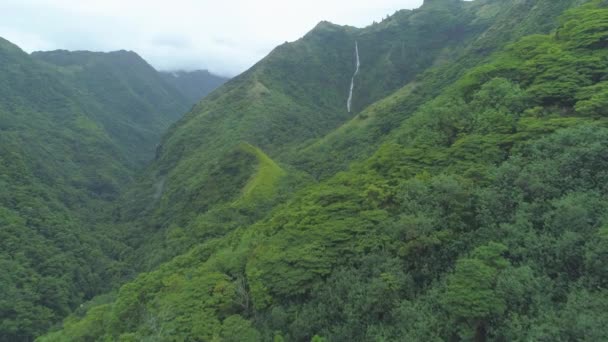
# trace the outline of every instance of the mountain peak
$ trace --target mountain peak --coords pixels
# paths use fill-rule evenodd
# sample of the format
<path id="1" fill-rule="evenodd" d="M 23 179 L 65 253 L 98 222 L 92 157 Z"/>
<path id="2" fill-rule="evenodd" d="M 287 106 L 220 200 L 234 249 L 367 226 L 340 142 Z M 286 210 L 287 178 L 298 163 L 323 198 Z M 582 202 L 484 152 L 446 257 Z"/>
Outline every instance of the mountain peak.
<path id="1" fill-rule="evenodd" d="M 463 1 L 461 0 L 424 0 L 423 2 L 423 6 L 430 5 L 436 5 L 449 4 L 453 4 L 458 3 Z"/>
<path id="2" fill-rule="evenodd" d="M 0 51 L 8 51 L 14 53 L 25 53 L 23 50 L 13 43 L 1 37 L 0 38 Z"/>
<path id="3" fill-rule="evenodd" d="M 71 51 L 59 49 L 58 50 L 48 51 L 36 51 L 31 54 L 34 58 L 53 64 L 60 66 L 80 65 L 86 62 L 101 61 L 119 61 L 126 62 L 129 64 L 148 64 L 143 58 L 133 51 L 122 50 L 107 52 L 87 51 L 83 50 L 77 51 Z"/>

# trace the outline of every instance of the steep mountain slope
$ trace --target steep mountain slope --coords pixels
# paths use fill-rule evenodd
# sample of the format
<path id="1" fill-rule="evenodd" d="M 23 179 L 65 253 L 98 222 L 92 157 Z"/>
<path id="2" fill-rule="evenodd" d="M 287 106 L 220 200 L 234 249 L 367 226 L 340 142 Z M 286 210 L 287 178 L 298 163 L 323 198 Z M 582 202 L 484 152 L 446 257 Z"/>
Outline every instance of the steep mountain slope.
<path id="1" fill-rule="evenodd" d="M 0 335 L 4 341 L 29 341 L 61 319 L 83 301 L 111 288 L 117 279 L 122 278 L 123 266 L 117 259 L 127 246 L 112 238 L 114 228 L 96 222 L 144 163 L 153 157 L 154 148 L 162 132 L 186 110 L 188 103 L 175 89 L 165 83 L 158 73 L 133 53 L 120 52 L 108 54 L 56 52 L 35 54 L 33 58 L 8 41 L 0 39 L 0 261 L 2 272 L 0 279 Z"/>
<path id="2" fill-rule="evenodd" d="M 214 90 L 226 82 L 228 78 L 215 75 L 206 70 L 197 70 L 188 72 L 183 71 L 169 72 L 161 72 L 161 74 L 166 81 L 180 91 L 187 99 L 191 105 L 194 105 Z"/>
<path id="3" fill-rule="evenodd" d="M 163 141 L 147 178 L 125 198 L 120 215 L 129 226 L 139 226 L 138 230 L 130 229 L 133 247 L 154 245 L 143 241 L 141 237 L 161 240 L 172 223 L 191 231 L 199 229 L 193 226 L 194 218 L 220 203 L 207 201 L 205 206 L 196 205 L 197 198 L 207 198 L 204 189 L 209 180 L 207 175 L 234 146 L 244 141 L 261 149 L 277 162 L 294 165 L 298 179 L 306 179 L 300 172 L 329 176 L 358 155 L 364 155 L 356 146 L 365 146 L 355 141 L 368 134 L 376 136 L 368 145 L 372 152 L 387 131 L 386 126 L 397 125 L 399 120 L 382 120 L 380 130 L 376 125 L 357 136 L 349 135 L 333 147 L 355 145 L 357 153 L 341 150 L 337 156 L 328 152 L 333 146 L 319 141 L 320 148 L 306 148 L 353 118 L 356 113 L 349 113 L 346 106 L 352 76 L 356 68 L 355 45 L 359 46 L 361 69 L 355 81 L 353 96 L 354 112 L 415 80 L 416 76 L 436 64 L 455 62 L 464 46 L 470 46 L 487 34 L 492 27 L 490 19 L 480 23 L 487 2 L 472 4 L 456 1 L 428 2 L 418 10 L 399 12 L 384 22 L 360 29 L 323 22 L 298 41 L 280 46 L 251 69 L 232 80 L 204 100 L 170 130 Z M 424 93 L 408 103 L 411 112 L 429 95 Z M 403 106 L 399 105 L 388 113 L 405 117 Z M 164 184 L 160 198 L 156 198 L 156 184 Z M 136 255 L 135 260 L 158 260 L 151 256 Z M 511 7 L 501 3 L 495 11 Z M 140 218 L 145 212 L 149 219 L 144 222 Z M 549 11 L 540 13 L 549 18 Z M 161 255 L 155 247 L 154 256 Z"/>
<path id="4" fill-rule="evenodd" d="M 119 186 L 125 184 L 130 176 L 129 163 L 119 149 L 101 128 L 87 116 L 78 102 L 75 90 L 57 77 L 55 73 L 39 65 L 14 45 L 2 40 L 0 44 L 0 89 L 0 172 L 2 185 L 0 189 L 1 230 L 2 290 L 0 305 L 0 334 L 9 340 L 27 340 L 48 328 L 52 322 L 59 320 L 84 298 L 89 298 L 104 288 L 102 278 L 113 278 L 105 272 L 110 263 L 101 251 L 102 247 L 94 234 L 88 233 L 79 220 L 72 215 L 71 209 L 77 210 L 85 200 L 95 204 L 95 197 L 114 196 Z"/>
<path id="5" fill-rule="evenodd" d="M 102 124 L 105 130 L 126 152 L 134 161 L 141 165 L 150 160 L 154 155 L 155 148 L 163 133 L 169 125 L 178 120 L 189 108 L 189 99 L 172 85 L 165 81 L 164 77 L 134 52 L 122 51 L 105 53 L 82 51 L 73 52 L 61 50 L 46 52 L 34 52 L 31 57 L 49 64 L 79 90 L 79 97 L 86 98 L 83 102 L 89 105 L 86 109 L 94 115 L 93 120 Z"/>
<path id="6" fill-rule="evenodd" d="M 421 88 L 405 84 L 387 97 L 369 100 L 376 116 L 403 116 L 392 122 L 391 134 L 382 133 L 370 157 L 352 164 L 348 171 L 326 176 L 314 185 L 304 176 L 294 182 L 299 190 L 284 201 L 260 187 L 263 199 L 278 203 L 253 224 L 233 219 L 241 210 L 225 211 L 206 226 L 213 202 L 234 204 L 256 192 L 253 185 L 299 173 L 280 161 L 306 141 L 300 136 L 281 136 L 283 127 L 290 135 L 301 134 L 315 122 L 295 116 L 293 110 L 314 108 L 323 114 L 344 106 L 346 95 L 333 86 L 347 89 L 354 68 L 331 68 L 333 61 L 352 54 L 353 30 L 323 23 L 301 41 L 278 48 L 271 56 L 209 97 L 172 128 L 164 140 L 147 182 L 163 181 L 160 188 L 140 202 L 129 206 L 136 213 L 158 195 L 154 214 L 143 224 L 174 225 L 163 237 L 168 241 L 191 241 L 181 245 L 154 245 L 154 250 L 193 248 L 122 287 L 115 298 L 105 298 L 103 305 L 90 305 L 64 322 L 63 329 L 46 335 L 41 341 L 108 339 L 113 340 L 155 340 L 298 341 L 505 340 L 607 340 L 606 239 L 608 124 L 606 118 L 608 50 L 608 2 L 597 0 L 577 8 L 578 2 L 514 1 L 476 1 L 468 5 L 489 27 L 463 53 L 457 64 L 437 66 L 420 77 Z M 425 1 L 426 10 L 452 9 L 456 1 Z M 343 111 L 319 123 L 338 123 L 350 117 Z M 509 17 L 491 16 L 511 7 L 521 14 Z M 490 57 L 473 48 L 496 44 Z M 323 57 L 319 76 L 307 67 Z M 320 127 L 306 139 L 321 137 L 331 127 Z M 326 81 L 327 89 L 309 89 L 317 81 Z M 205 204 L 208 191 L 220 198 Z M 419 98 L 408 106 L 393 105 L 407 103 L 414 94 Z M 293 65 L 278 57 L 284 55 L 294 60 Z M 209 126 L 227 135 L 215 136 Z M 349 38 L 342 53 L 341 40 Z"/>
<path id="7" fill-rule="evenodd" d="M 547 33 L 556 27 L 556 17 L 570 6 L 582 3 L 578 0 L 556 1 L 476 1 L 472 2 L 454 1 L 427 1 L 424 6 L 431 9 L 427 13 L 405 11 L 386 21 L 372 26 L 372 32 L 382 31 L 383 26 L 389 32 L 396 31 L 396 27 L 408 26 L 407 34 L 393 35 L 399 37 L 393 44 L 421 59 L 426 63 L 433 63 L 434 68 L 413 78 L 405 79 L 401 90 L 368 107 L 363 107 L 359 114 L 322 138 L 300 147 L 289 158 L 289 162 L 321 179 L 345 169 L 352 161 L 364 159 L 376 150 L 384 139 L 423 103 L 431 99 L 460 77 L 470 68 L 487 59 L 492 52 L 519 37 L 535 33 Z M 436 59 L 429 58 L 425 51 L 435 48 L 433 40 L 427 38 L 434 30 L 440 33 L 438 40 L 446 45 Z M 380 78 L 390 80 L 407 71 L 394 69 Z M 385 35 L 376 33 L 369 42 L 390 40 Z M 368 72 L 364 66 L 360 76 L 375 75 L 379 71 Z M 412 57 L 408 56 L 400 62 L 406 65 L 412 62 Z M 366 37 L 370 36 L 366 29 L 358 35 Z M 454 35 L 466 38 L 454 41 Z M 415 40 L 415 44 L 405 44 L 410 40 Z M 387 69 L 387 65 L 378 65 L 382 69 Z M 355 98 L 361 96 L 355 92 Z M 385 61 L 388 57 L 379 59 Z"/>

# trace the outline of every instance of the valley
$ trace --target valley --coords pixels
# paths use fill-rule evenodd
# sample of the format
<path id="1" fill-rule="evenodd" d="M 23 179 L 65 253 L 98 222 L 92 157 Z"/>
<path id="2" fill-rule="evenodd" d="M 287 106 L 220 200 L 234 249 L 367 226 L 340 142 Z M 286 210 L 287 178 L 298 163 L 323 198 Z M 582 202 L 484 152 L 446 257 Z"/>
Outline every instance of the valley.
<path id="1" fill-rule="evenodd" d="M 608 340 L 608 269 L 608 113 L 608 2 L 604 0 L 473 0 L 426 0 L 419 9 L 398 11 L 382 21 L 362 28 L 321 22 L 299 40 L 278 46 L 250 69 L 229 80 L 204 72 L 158 72 L 133 51 L 106 53 L 56 51 L 28 54 L 8 41 L 0 40 L 0 285 L 0 341 L 30 341 L 597 341 Z"/>

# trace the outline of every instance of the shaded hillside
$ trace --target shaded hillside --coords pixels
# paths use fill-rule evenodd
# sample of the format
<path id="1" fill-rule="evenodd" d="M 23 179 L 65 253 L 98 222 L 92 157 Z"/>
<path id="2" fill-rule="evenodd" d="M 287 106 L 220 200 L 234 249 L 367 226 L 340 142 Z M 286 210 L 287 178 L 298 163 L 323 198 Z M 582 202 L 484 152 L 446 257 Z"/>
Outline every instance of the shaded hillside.
<path id="1" fill-rule="evenodd" d="M 155 70 L 133 53 L 121 52 L 106 54 L 57 52 L 28 55 L 10 42 L 0 39 L 0 261 L 2 272 L 0 280 L 0 336 L 6 341 L 29 341 L 60 320 L 85 300 L 110 289 L 123 275 L 124 265 L 117 261 L 127 247 L 113 238 L 115 228 L 98 223 L 100 216 L 145 163 L 153 157 L 154 148 L 162 132 L 181 115 L 189 104 L 175 89 L 165 83 Z"/>
<path id="2" fill-rule="evenodd" d="M 198 70 L 192 71 L 161 72 L 161 74 L 166 81 L 180 91 L 187 99 L 191 105 L 195 105 L 211 92 L 226 82 L 228 78 L 215 75 L 206 70 Z"/>
<path id="3" fill-rule="evenodd" d="M 128 154 L 140 166 L 151 159 L 162 134 L 171 124 L 179 119 L 189 109 L 190 101 L 187 96 L 166 81 L 162 75 L 134 52 L 124 51 L 105 53 L 82 51 L 74 52 L 60 50 L 48 52 L 36 52 L 31 55 L 35 59 L 52 65 L 62 78 L 78 89 L 78 96 L 82 98 L 81 102 L 91 114 L 94 121 L 102 124 L 105 130 Z"/>

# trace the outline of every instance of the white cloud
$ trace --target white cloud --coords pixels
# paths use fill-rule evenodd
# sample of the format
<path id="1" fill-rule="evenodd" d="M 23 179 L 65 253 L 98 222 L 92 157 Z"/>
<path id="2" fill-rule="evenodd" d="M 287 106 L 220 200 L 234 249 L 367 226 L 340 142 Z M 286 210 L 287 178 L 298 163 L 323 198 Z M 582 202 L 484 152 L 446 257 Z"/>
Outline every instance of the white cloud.
<path id="1" fill-rule="evenodd" d="M 165 1 L 143 0 L 1 0 L 0 5 L 3 21 L 0 25 L 0 35 L 28 51 L 55 49 L 107 51 L 120 49 L 135 50 L 158 69 L 191 69 L 206 68 L 218 73 L 232 75 L 245 70 L 267 54 L 272 48 L 286 41 L 293 41 L 302 36 L 321 20 L 328 20 L 340 24 L 362 27 L 379 20 L 399 9 L 419 7 L 423 0 L 310 0 L 304 1 L 282 0 L 179 0 Z"/>

